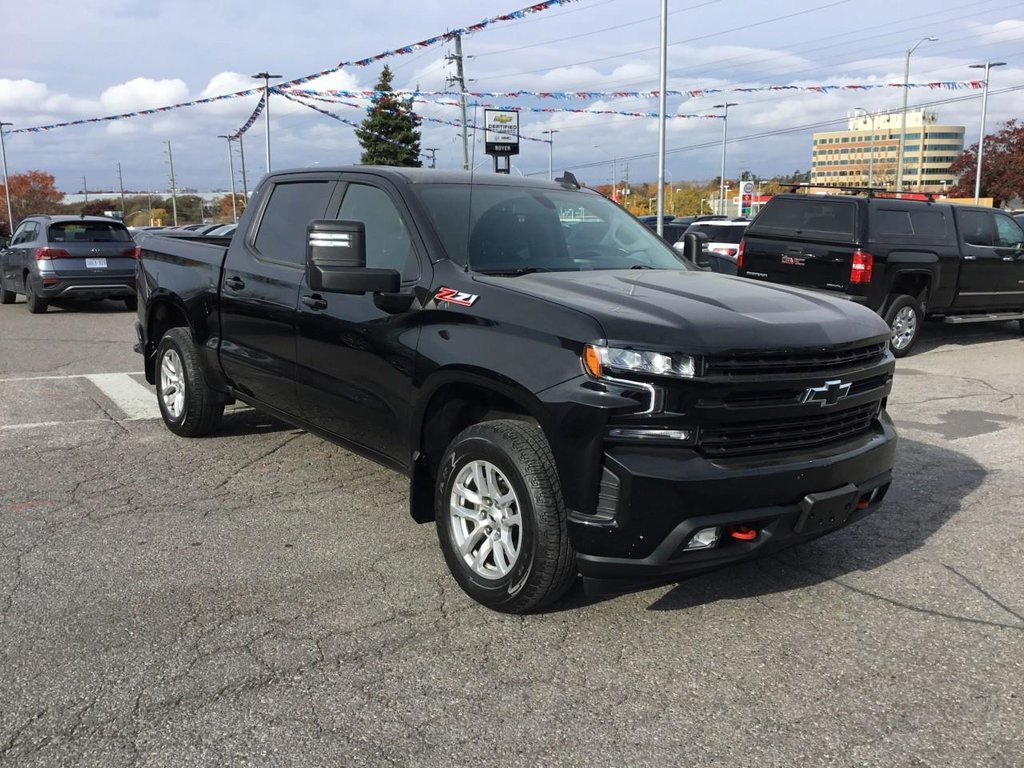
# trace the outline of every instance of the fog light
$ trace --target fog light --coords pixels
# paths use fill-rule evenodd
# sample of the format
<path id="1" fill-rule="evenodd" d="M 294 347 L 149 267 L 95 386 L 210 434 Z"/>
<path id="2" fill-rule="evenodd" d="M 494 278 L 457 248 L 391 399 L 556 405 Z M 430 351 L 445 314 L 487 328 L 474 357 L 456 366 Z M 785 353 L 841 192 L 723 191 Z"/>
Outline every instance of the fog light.
<path id="1" fill-rule="evenodd" d="M 608 436 L 612 439 L 646 441 L 669 441 L 677 443 L 691 443 L 695 441 L 697 431 L 688 429 L 656 428 L 624 428 L 617 427 L 609 429 Z"/>
<path id="2" fill-rule="evenodd" d="M 687 550 L 694 550 L 709 549 L 716 546 L 720 537 L 720 531 L 719 527 L 709 527 L 697 531 L 689 540 L 684 549 Z"/>

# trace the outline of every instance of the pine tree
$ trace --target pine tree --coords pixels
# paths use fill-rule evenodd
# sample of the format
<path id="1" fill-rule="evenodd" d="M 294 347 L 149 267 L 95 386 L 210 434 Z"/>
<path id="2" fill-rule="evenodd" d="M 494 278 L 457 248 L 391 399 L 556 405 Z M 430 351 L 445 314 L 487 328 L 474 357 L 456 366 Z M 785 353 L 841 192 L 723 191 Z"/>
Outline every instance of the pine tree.
<path id="1" fill-rule="evenodd" d="M 418 128 L 420 119 L 413 110 L 411 97 L 407 99 L 398 98 L 394 93 L 392 85 L 393 74 L 386 64 L 375 87 L 377 93 L 371 100 L 366 116 L 356 134 L 362 148 L 361 163 L 366 164 L 409 167 L 420 167 L 420 132 Z"/>

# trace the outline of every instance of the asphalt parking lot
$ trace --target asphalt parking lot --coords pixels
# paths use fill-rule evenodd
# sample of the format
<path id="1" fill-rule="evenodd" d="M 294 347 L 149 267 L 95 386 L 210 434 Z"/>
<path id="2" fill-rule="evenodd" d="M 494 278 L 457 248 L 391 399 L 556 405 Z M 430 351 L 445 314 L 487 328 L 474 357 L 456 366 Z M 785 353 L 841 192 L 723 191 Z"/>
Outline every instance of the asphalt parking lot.
<path id="1" fill-rule="evenodd" d="M 240 407 L 215 436 L 190 442 L 164 429 L 140 384 L 141 359 L 131 351 L 133 315 L 113 302 L 92 302 L 31 317 L 21 301 L 0 309 L 0 762 L 17 766 L 377 765 L 1024 766 L 1024 340 L 1015 325 L 929 326 L 915 355 L 900 361 L 889 408 L 902 434 L 895 483 L 881 512 L 853 526 L 782 555 L 670 585 L 597 600 L 577 591 L 547 614 L 513 617 L 492 613 L 465 598 L 445 570 L 433 525 L 416 526 L 407 516 L 405 479 L 298 430 Z"/>

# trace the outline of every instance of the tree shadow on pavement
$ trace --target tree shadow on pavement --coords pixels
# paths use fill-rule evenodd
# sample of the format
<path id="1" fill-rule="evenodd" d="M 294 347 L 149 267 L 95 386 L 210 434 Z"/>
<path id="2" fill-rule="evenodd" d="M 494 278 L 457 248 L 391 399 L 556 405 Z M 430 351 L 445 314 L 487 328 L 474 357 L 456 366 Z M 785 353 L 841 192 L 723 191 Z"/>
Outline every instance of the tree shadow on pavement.
<path id="1" fill-rule="evenodd" d="M 648 609 L 659 611 L 686 609 L 722 600 L 746 599 L 815 585 L 855 571 L 869 571 L 885 565 L 919 548 L 961 509 L 962 500 L 983 483 L 987 471 L 971 458 L 954 450 L 900 438 L 893 483 L 884 501 L 872 515 L 847 527 L 814 540 L 766 557 L 676 581 L 676 586 L 656 600 Z M 615 596 L 589 596 L 578 586 L 552 610 L 566 610 L 610 599 Z M 635 592 L 655 585 L 647 583 L 629 591 Z M 663 580 L 662 587 L 673 582 Z"/>

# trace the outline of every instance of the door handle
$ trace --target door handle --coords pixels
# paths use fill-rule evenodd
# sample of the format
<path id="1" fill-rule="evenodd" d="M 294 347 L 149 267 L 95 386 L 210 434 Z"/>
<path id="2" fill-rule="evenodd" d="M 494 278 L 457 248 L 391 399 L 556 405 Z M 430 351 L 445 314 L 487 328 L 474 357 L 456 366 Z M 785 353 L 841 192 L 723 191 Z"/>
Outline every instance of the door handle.
<path id="1" fill-rule="evenodd" d="M 232 276 L 227 278 L 226 278 L 224 282 L 225 286 L 233 290 L 239 290 L 244 289 L 245 285 L 244 281 L 240 278 L 236 276 Z"/>
<path id="2" fill-rule="evenodd" d="M 301 303 L 314 310 L 323 310 L 327 308 L 328 304 L 326 300 L 325 300 L 317 294 L 305 295 L 300 298 Z"/>

